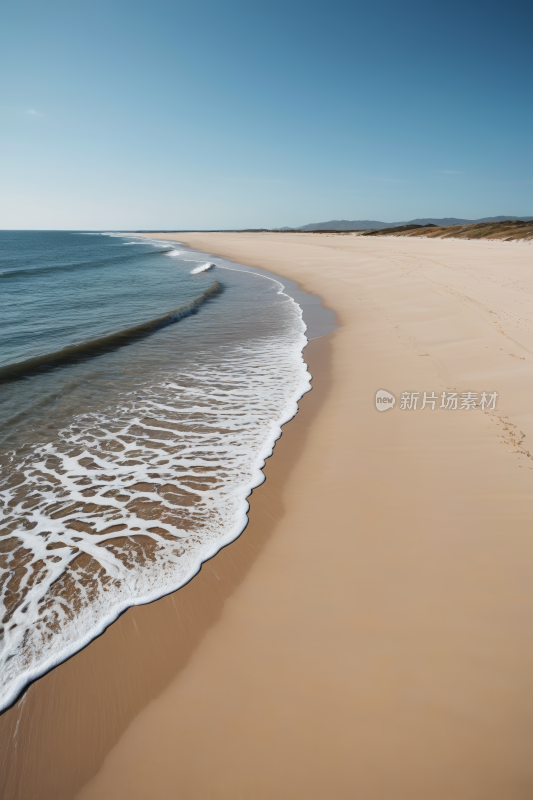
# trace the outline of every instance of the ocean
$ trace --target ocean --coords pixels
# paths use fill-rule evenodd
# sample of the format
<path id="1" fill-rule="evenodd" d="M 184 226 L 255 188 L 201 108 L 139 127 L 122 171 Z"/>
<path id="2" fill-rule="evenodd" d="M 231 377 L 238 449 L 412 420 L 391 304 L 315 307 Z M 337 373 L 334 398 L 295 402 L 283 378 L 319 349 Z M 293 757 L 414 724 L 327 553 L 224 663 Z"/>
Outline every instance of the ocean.
<path id="1" fill-rule="evenodd" d="M 186 584 L 205 561 L 240 534 L 247 524 L 248 494 L 264 480 L 261 469 L 284 425 L 296 412 L 298 400 L 311 386 L 302 352 L 308 335 L 320 335 L 334 328 L 333 315 L 291 283 L 250 268 L 186 249 L 175 241 L 158 241 L 126 233 L 0 231 L 0 710 L 11 704 L 29 683 L 86 645 L 129 606 L 150 602 Z"/>

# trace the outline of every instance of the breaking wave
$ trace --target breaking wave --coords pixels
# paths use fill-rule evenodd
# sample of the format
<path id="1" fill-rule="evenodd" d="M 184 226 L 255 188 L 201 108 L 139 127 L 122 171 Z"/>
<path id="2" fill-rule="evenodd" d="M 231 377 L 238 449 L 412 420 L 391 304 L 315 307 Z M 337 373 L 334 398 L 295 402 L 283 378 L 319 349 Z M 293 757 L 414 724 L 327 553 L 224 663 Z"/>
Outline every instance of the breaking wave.
<path id="1" fill-rule="evenodd" d="M 191 272 L 191 274 L 198 274 L 207 271 L 212 268 L 216 266 L 215 264 L 208 262 L 207 263 L 199 265 L 198 267 L 194 268 Z"/>

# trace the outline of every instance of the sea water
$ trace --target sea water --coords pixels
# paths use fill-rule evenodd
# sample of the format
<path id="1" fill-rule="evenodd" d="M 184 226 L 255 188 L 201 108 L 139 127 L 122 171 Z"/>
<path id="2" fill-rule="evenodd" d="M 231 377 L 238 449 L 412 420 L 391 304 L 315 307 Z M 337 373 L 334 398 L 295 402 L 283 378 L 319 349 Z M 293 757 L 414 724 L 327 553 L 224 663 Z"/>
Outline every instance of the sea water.
<path id="1" fill-rule="evenodd" d="M 0 642 L 0 709 L 10 704 L 28 683 L 88 643 L 129 606 L 148 602 L 182 586 L 197 572 L 202 562 L 241 533 L 247 523 L 247 496 L 263 479 L 261 469 L 281 431 L 281 426 L 297 412 L 297 401 L 311 386 L 302 351 L 307 341 L 301 307 L 278 280 L 180 246 L 122 233 L 0 232 Z"/>

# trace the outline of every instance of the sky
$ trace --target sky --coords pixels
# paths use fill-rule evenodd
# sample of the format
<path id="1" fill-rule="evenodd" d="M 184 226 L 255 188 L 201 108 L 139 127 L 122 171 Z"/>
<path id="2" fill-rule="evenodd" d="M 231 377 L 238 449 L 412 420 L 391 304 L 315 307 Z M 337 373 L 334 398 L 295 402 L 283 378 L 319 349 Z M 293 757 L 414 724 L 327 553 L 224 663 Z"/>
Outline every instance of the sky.
<path id="1" fill-rule="evenodd" d="M 458 217 L 470 219 L 498 215 L 533 215 L 533 4 L 520 0 L 508 6 L 493 2 L 358 2 L 203 0 L 176 3 L 169 0 L 21 0 L 3 4 L 0 14 L 0 229 L 167 230 L 295 226 L 334 219 L 404 221 L 419 217 Z"/>

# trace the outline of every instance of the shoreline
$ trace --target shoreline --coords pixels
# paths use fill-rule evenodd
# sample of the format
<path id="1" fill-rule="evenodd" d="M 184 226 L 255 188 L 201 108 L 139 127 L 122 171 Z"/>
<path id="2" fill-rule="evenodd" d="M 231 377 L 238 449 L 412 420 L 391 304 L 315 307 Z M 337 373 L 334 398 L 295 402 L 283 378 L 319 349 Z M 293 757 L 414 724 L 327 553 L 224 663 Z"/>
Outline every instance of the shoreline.
<path id="1" fill-rule="evenodd" d="M 290 278 L 338 313 L 340 329 L 309 344 L 304 356 L 316 381 L 265 466 L 266 481 L 250 497 L 250 522 L 244 534 L 209 561 L 186 587 L 152 604 L 129 610 L 97 640 L 30 688 L 26 699 L 0 730 L 2 742 L 19 737 L 3 797 L 20 800 L 38 791 L 43 800 L 143 800 L 147 797 L 286 798 L 363 797 L 367 800 L 449 800 L 457 797 L 526 800 L 533 789 L 531 759 L 533 582 L 532 415 L 528 389 L 533 373 L 533 312 L 519 306 L 530 271 L 519 248 L 510 248 L 504 267 L 480 244 L 419 240 L 415 251 L 405 239 L 360 240 L 356 237 L 296 237 L 290 242 L 274 235 L 197 234 L 177 239 L 188 246 Z M 373 404 L 376 389 L 481 391 L 483 387 L 501 393 L 497 413 L 392 410 L 378 415 Z M 176 651 L 169 646 L 169 630 L 182 638 Z"/>
<path id="2" fill-rule="evenodd" d="M 176 591 L 143 605 L 131 606 L 86 646 L 33 682 L 15 703 L 0 715 L 0 796 L 4 799 L 33 797 L 37 791 L 40 800 L 65 800 L 72 797 L 97 771 L 103 759 L 136 714 L 165 688 L 184 666 L 205 632 L 216 622 L 226 601 L 260 553 L 283 509 L 281 485 L 292 468 L 312 420 L 327 390 L 329 336 L 309 341 L 303 352 L 310 372 L 319 383 L 298 400 L 299 412 L 282 425 L 283 436 L 278 439 L 262 470 L 265 480 L 254 488 L 249 496 L 248 524 L 236 539 L 221 546 L 217 553 L 204 561 L 195 575 Z"/>
<path id="3" fill-rule="evenodd" d="M 190 247 L 286 276 L 319 297 L 338 314 L 341 325 L 332 338 L 331 387 L 282 492 L 286 510 L 261 554 L 179 676 L 129 726 L 95 778 L 78 794 L 78 800 L 135 800 L 151 796 L 283 798 L 363 797 L 367 800 L 473 797 L 525 799 L 533 789 L 531 746 L 533 646 L 529 634 L 533 618 L 532 463 L 529 449 L 533 428 L 528 391 L 532 375 L 532 309 L 520 306 L 529 271 L 522 248 L 508 249 L 504 269 L 490 244 L 418 242 L 415 249 L 404 239 L 363 242 L 360 238 L 291 236 L 291 241 L 269 234 L 180 234 L 179 240 Z M 500 403 L 496 413 L 425 411 L 377 413 L 372 403 L 378 387 L 394 391 L 499 391 Z"/>
<path id="4" fill-rule="evenodd" d="M 109 604 L 103 613 L 90 616 L 89 624 L 83 625 L 83 614 L 77 616 L 71 636 L 60 636 L 51 655 L 45 658 L 41 650 L 41 661 L 30 666 L 26 663 L 21 665 L 9 656 L 9 648 L 4 653 L 5 672 L 0 707 L 0 712 L 7 710 L 17 701 L 28 686 L 87 646 L 117 620 L 119 616 L 132 606 L 150 603 L 177 590 L 190 581 L 198 572 L 202 563 L 210 559 L 224 546 L 232 542 L 241 534 L 248 523 L 248 495 L 264 481 L 263 467 L 266 459 L 270 457 L 276 442 L 281 434 L 281 428 L 297 414 L 299 399 L 311 389 L 310 377 L 302 355 L 306 343 L 301 320 L 301 308 L 286 295 L 281 298 L 281 284 L 273 278 L 266 281 L 259 281 L 263 286 L 267 285 L 280 296 L 281 305 L 288 301 L 296 324 L 291 341 L 286 341 L 286 352 L 290 354 L 290 373 L 287 384 L 280 384 L 274 370 L 269 369 L 268 359 L 263 360 L 265 375 L 270 374 L 281 391 L 282 401 L 271 414 L 271 422 L 258 443 L 251 450 L 252 460 L 248 462 L 243 484 L 241 479 L 238 501 L 226 523 L 221 529 L 218 536 L 204 542 L 202 548 L 196 548 L 192 558 L 185 556 L 173 570 L 170 579 L 164 580 L 164 576 L 158 575 L 155 581 L 145 581 L 141 591 L 124 593 Z M 221 293 L 224 288 L 215 280 L 207 289 L 185 305 L 163 316 L 111 335 L 75 346 L 75 350 L 87 351 L 103 343 L 108 346 L 111 340 L 115 343 L 124 337 L 133 338 L 144 332 L 193 312 L 212 296 Z M 135 519 L 133 531 L 141 531 L 149 536 L 151 532 L 149 519 L 155 518 L 152 510 L 152 517 Z M 58 360 L 56 353 L 45 357 L 48 364 Z M 111 527 L 110 536 L 115 544 L 116 531 Z M 278 370 L 283 361 L 283 353 L 279 351 Z M 77 551 L 77 542 L 81 540 L 77 538 L 70 544 Z M 201 448 L 201 444 L 198 449 L 193 446 L 196 459 Z M 58 352 L 60 357 L 66 350 L 72 355 L 73 348 Z M 180 339 L 177 344 L 180 349 L 184 346 L 184 341 Z M 8 369 L 15 369 L 21 364 L 12 364 Z M 92 541 L 86 543 L 91 554 Z M 132 534 L 131 539 L 135 542 L 137 537 Z M 83 552 L 85 542 L 79 547 Z M 21 622 L 17 619 L 19 633 Z M 184 554 L 187 548 L 180 547 Z M 252 302 L 256 302 L 252 291 Z M 190 403 L 190 394 L 186 406 Z M 181 519 L 176 524 L 180 527 Z M 205 399 L 202 393 L 201 402 Z"/>

